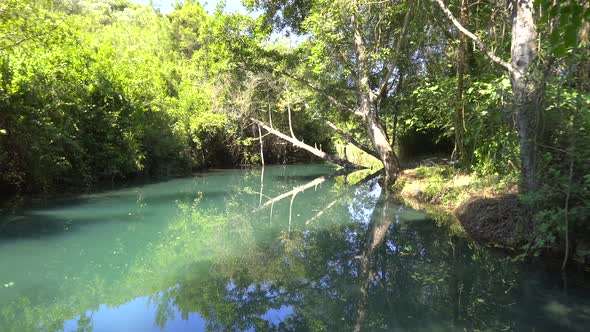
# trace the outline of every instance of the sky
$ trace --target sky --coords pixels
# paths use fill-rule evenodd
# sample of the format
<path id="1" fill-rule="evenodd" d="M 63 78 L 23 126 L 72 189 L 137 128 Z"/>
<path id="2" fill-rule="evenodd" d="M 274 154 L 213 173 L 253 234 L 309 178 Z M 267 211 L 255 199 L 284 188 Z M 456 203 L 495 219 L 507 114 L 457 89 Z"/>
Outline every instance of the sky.
<path id="1" fill-rule="evenodd" d="M 244 14 L 248 14 L 248 13 L 244 6 L 241 5 L 241 0 L 226 0 L 225 12 L 229 13 L 234 12 L 238 12 Z M 170 13 L 173 9 L 173 5 L 178 0 L 154 0 L 155 7 L 160 9 L 162 13 Z M 201 0 L 201 2 L 208 13 L 212 13 L 215 9 L 217 5 L 222 0 Z M 148 5 L 151 0 L 127 0 L 127 1 L 144 5 Z"/>
<path id="2" fill-rule="evenodd" d="M 256 18 L 262 11 L 254 11 L 253 13 L 249 13 L 241 3 L 241 0 L 225 0 L 225 8 L 224 12 L 228 13 L 232 13 L 236 12 L 250 15 Z M 160 9 L 162 13 L 170 13 L 173 9 L 173 5 L 178 0 L 153 0 L 155 7 Z M 214 12 L 218 3 L 223 0 L 199 0 L 205 9 L 210 14 Z M 287 38 L 291 46 L 292 45 L 300 43 L 306 37 L 298 36 L 294 34 L 290 34 Z M 126 0 L 132 3 L 146 5 L 150 4 L 150 0 Z M 286 38 L 280 33 L 275 32 L 270 36 L 278 39 Z"/>

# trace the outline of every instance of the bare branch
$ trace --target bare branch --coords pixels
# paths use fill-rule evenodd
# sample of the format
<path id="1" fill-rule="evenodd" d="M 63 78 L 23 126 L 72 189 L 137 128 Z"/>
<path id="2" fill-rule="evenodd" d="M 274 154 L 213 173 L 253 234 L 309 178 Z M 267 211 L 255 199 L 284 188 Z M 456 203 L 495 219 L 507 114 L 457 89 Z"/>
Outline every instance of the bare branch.
<path id="1" fill-rule="evenodd" d="M 454 16 L 451 11 L 447 8 L 442 0 L 431 0 L 436 2 L 441 9 L 445 14 L 452 22 L 458 30 L 474 41 L 475 44 L 494 62 L 505 68 L 510 74 L 514 74 L 519 73 L 518 69 L 514 67 L 511 63 L 505 61 L 499 57 L 494 54 L 485 43 L 484 43 L 475 35 L 464 27 Z"/>
<path id="2" fill-rule="evenodd" d="M 263 167 L 265 165 L 264 156 L 264 152 L 263 137 L 261 131 L 260 125 L 258 125 L 258 129 L 260 146 L 260 151 L 261 163 Z"/>
<path id="3" fill-rule="evenodd" d="M 364 167 L 354 164 L 348 161 L 332 155 L 328 154 L 309 145 L 293 137 L 286 135 L 275 129 L 268 126 L 264 123 L 254 118 L 249 119 L 263 128 L 268 132 L 292 144 L 292 145 L 305 150 L 325 160 L 348 169 L 359 169 Z"/>
<path id="4" fill-rule="evenodd" d="M 378 159 L 380 158 L 378 154 L 373 150 L 363 144 L 359 142 L 350 134 L 338 128 L 335 124 L 330 121 L 326 119 L 322 120 L 331 128 L 335 131 L 347 141 L 361 150 L 370 155 Z"/>

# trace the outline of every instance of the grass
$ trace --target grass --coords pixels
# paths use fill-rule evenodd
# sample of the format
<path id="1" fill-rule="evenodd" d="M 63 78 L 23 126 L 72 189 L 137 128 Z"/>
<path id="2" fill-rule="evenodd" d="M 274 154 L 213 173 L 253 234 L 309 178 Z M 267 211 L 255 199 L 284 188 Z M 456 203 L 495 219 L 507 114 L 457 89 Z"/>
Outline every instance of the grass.
<path id="1" fill-rule="evenodd" d="M 451 213 L 457 208 L 468 200 L 474 197 L 491 198 L 497 197 L 504 194 L 516 192 L 516 178 L 495 176 L 479 177 L 472 173 L 468 173 L 457 169 L 449 165 L 437 165 L 435 166 L 422 166 L 412 169 L 408 169 L 403 171 L 394 188 L 403 199 L 422 204 L 430 204 L 438 206 Z"/>
<path id="2" fill-rule="evenodd" d="M 516 192 L 516 179 L 497 176 L 478 177 L 473 173 L 466 172 L 449 165 L 435 165 L 433 166 L 421 166 L 411 169 L 404 170 L 394 186 L 394 190 L 400 200 L 413 208 L 426 211 L 437 223 L 446 225 L 456 234 L 464 233 L 464 228 L 458 220 L 460 209 L 466 205 L 476 199 L 496 198 L 507 194 Z"/>

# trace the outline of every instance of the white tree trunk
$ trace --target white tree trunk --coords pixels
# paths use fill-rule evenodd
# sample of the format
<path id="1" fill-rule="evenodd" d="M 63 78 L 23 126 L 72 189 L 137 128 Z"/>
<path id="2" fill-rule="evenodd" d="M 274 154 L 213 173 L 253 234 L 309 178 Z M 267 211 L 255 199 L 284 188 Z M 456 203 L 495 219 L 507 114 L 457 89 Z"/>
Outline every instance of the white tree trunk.
<path id="1" fill-rule="evenodd" d="M 400 168 L 399 165 L 399 161 L 386 135 L 385 131 L 380 122 L 374 109 L 369 109 L 366 113 L 364 117 L 369 136 L 383 164 L 385 175 L 384 183 L 386 187 L 384 188 L 387 190 L 394 184 L 398 176 Z"/>
<path id="2" fill-rule="evenodd" d="M 385 173 L 384 184 L 384 189 L 389 191 L 399 175 L 399 163 L 394 151 L 390 144 L 385 131 L 381 124 L 373 105 L 374 93 L 371 89 L 369 82 L 369 70 L 365 42 L 358 24 L 357 12 L 351 16 L 351 21 L 354 32 L 354 40 L 357 62 L 358 62 L 357 69 L 358 92 L 360 96 L 360 111 L 367 128 L 367 132 L 380 159 L 382 161 Z"/>
<path id="3" fill-rule="evenodd" d="M 528 192 L 536 190 L 538 185 L 536 140 L 540 113 L 540 105 L 542 93 L 542 87 L 535 72 L 536 66 L 535 62 L 538 54 L 537 45 L 537 34 L 534 17 L 533 0 L 513 0 L 511 63 L 515 70 L 511 72 L 511 79 L 514 96 L 514 104 L 517 116 L 522 168 L 521 181 L 521 192 Z"/>

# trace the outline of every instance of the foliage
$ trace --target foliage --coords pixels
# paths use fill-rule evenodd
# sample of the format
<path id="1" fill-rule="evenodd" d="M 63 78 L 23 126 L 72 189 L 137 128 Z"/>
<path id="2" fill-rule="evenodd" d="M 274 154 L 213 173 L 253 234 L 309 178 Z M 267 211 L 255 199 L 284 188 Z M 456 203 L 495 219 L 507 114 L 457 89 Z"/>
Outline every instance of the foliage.
<path id="1" fill-rule="evenodd" d="M 416 200 L 420 202 L 441 206 L 451 214 L 458 206 L 475 197 L 493 197 L 511 191 L 515 186 L 517 181 L 516 177 L 510 177 L 495 175 L 482 176 L 472 173 L 467 173 L 455 167 L 447 165 L 438 165 L 434 166 L 420 166 L 412 170 L 408 170 L 403 174 L 397 187 L 403 198 Z"/>
<path id="2" fill-rule="evenodd" d="M 222 5 L 209 15 L 198 1 L 178 2 L 170 14 L 120 0 L 45 0 L 27 1 L 5 0 L 0 6 L 0 186 L 3 192 L 31 192 L 72 187 L 87 187 L 99 182 L 142 176 L 168 176 L 186 174 L 199 168 L 260 164 L 260 140 L 266 163 L 287 163 L 317 161 L 307 153 L 262 132 L 249 121 L 252 116 L 323 150 L 342 153 L 343 139 L 322 123 L 327 118 L 366 147 L 373 144 L 364 118 L 357 116 L 361 100 L 372 99 L 370 106 L 391 142 L 401 151 L 411 149 L 409 138 L 417 132 L 428 136 L 425 143 L 454 142 L 462 121 L 462 141 L 466 156 L 461 156 L 461 171 L 472 171 L 476 177 L 511 183 L 521 172 L 519 130 L 512 83 L 506 73 L 469 42 L 465 49 L 464 74 L 459 80 L 457 54 L 459 35 L 432 1 L 405 1 L 247 0 L 245 6 L 263 11 L 260 17 L 224 13 Z M 539 0 L 534 3 L 537 11 L 538 53 L 533 77 L 544 88 L 539 92 L 537 114 L 541 124 L 536 130 L 535 142 L 540 153 L 536 157 L 543 183 L 539 191 L 523 198 L 536 213 L 538 239 L 543 244 L 560 242 L 569 231 L 588 235 L 589 150 L 588 53 L 590 26 L 588 2 Z M 470 3 L 467 27 L 500 58 L 509 58 L 511 6 L 491 1 Z M 425 192 L 429 200 L 453 201 L 460 189 L 445 189 L 446 174 L 431 173 L 431 183 Z M 445 1 L 451 13 L 459 10 L 461 1 Z M 371 158 L 350 150 L 352 158 L 370 163 Z M 432 153 L 448 153 L 435 143 Z M 358 55 L 363 48 L 365 61 Z M 459 81 L 464 90 L 458 95 Z M 359 48 L 357 37 L 365 44 Z"/>
<path id="3" fill-rule="evenodd" d="M 537 209 L 534 220 L 537 228 L 537 240 L 535 244 L 537 248 L 553 247 L 557 244 L 563 243 L 565 233 L 569 233 L 576 243 L 584 245 L 590 241 L 588 218 L 590 214 L 590 176 L 590 166 L 588 162 L 590 155 L 590 97 L 588 81 L 579 76 L 588 72 L 587 50 L 580 53 L 572 52 L 564 62 L 568 67 L 568 75 L 549 81 L 545 114 L 546 132 L 541 146 L 544 177 L 542 187 L 538 192 L 525 197 L 528 203 Z M 582 262 L 586 259 L 587 253 L 573 251 Z"/>
<path id="4" fill-rule="evenodd" d="M 257 148 L 249 142 L 258 134 L 244 128 L 231 106 L 238 98 L 231 92 L 243 86 L 233 69 L 231 43 L 234 33 L 240 33 L 254 23 L 217 12 L 209 16 L 197 1 L 180 5 L 169 15 L 162 15 L 146 7 L 119 1 L 99 0 L 72 4 L 66 1 L 38 1 L 28 4 L 18 1 L 3 3 L 1 10 L 0 32 L 6 36 L 0 46 L 1 93 L 0 98 L 0 186 L 11 191 L 37 191 L 55 188 L 88 186 L 100 181 L 144 175 L 155 176 L 184 174 L 198 168 L 256 162 Z M 301 116 L 295 116 L 295 123 L 301 135 L 330 149 L 331 144 L 314 123 Z M 303 153 L 293 154 L 284 148 L 276 159 L 293 161 L 309 159 Z M 283 108 L 275 102 L 271 107 Z"/>

